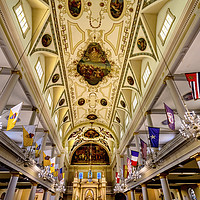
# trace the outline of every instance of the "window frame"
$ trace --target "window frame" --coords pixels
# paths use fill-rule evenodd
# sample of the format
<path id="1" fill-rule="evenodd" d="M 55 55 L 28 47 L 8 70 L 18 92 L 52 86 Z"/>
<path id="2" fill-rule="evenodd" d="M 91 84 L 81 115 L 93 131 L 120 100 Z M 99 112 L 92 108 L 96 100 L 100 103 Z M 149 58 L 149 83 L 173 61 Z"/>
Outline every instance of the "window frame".
<path id="1" fill-rule="evenodd" d="M 44 73 L 40 59 L 39 57 L 36 63 L 34 68 L 37 75 L 40 83 L 41 83 L 42 79 L 44 75 Z M 36 67 L 38 63 L 39 62 L 42 70 L 42 74 L 41 79 L 40 79 L 37 69 L 36 71 Z"/>
<path id="2" fill-rule="evenodd" d="M 135 94 L 132 102 L 132 106 L 133 110 L 132 108 L 133 112 L 134 112 L 138 104 L 138 100 L 136 94 Z M 137 103 L 134 108 L 133 104 L 134 105 L 133 103 L 135 100 L 136 99 Z"/>
<path id="3" fill-rule="evenodd" d="M 27 19 L 26 15 L 24 11 L 23 4 L 20 0 L 13 8 L 14 13 L 16 18 L 21 31 L 22 32 L 23 38 L 25 38 L 27 34 L 30 29 L 30 26 Z M 26 21 L 27 24 L 27 28 L 24 33 L 23 31 L 23 27 L 21 27 L 21 25 L 17 14 L 16 11 L 20 6 L 21 6 L 23 14 L 24 14 L 24 17 Z"/>
<path id="4" fill-rule="evenodd" d="M 49 108 L 50 110 L 53 102 L 53 99 L 52 99 L 50 91 L 49 90 L 47 97 L 47 101 Z M 51 101 L 51 105 L 49 105 L 49 99 L 48 101 L 49 97 L 50 95 Z"/>
<path id="5" fill-rule="evenodd" d="M 176 18 L 175 15 L 174 16 L 168 7 L 167 13 L 166 11 L 165 17 L 160 30 L 158 34 L 158 38 L 159 37 L 162 44 L 164 46 L 166 40 L 171 29 L 174 22 Z M 165 23 L 168 15 L 170 15 L 170 16 L 172 19 L 172 21 L 166 35 L 164 39 L 161 37 L 161 33 Z"/>
<path id="6" fill-rule="evenodd" d="M 142 75 L 142 79 L 144 86 L 145 88 L 147 84 L 150 77 L 152 73 L 149 63 L 148 61 L 145 68 L 145 69 Z M 144 77 L 143 79 L 145 73 L 148 67 L 150 72 L 150 73 L 146 81 L 146 82 L 145 84 Z"/>

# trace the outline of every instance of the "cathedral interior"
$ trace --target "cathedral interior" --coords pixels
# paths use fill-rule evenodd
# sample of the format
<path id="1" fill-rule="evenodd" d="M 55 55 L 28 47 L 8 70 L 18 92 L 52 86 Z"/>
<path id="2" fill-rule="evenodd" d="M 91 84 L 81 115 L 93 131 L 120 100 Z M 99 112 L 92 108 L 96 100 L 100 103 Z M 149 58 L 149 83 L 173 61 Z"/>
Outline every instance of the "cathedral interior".
<path id="1" fill-rule="evenodd" d="M 200 200 L 200 53 L 200 0 L 0 0 L 0 200 L 141 200 Z"/>

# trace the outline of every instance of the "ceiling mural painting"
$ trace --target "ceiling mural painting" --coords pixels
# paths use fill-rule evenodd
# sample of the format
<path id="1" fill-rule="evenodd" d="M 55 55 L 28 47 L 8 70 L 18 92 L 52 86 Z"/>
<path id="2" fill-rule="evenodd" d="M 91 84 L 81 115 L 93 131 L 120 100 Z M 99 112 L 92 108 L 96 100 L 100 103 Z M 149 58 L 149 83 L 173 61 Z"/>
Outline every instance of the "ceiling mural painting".
<path id="1" fill-rule="evenodd" d="M 99 137 L 99 133 L 95 130 L 93 129 L 89 129 L 84 133 L 84 137 L 91 138 L 95 138 Z"/>
<path id="2" fill-rule="evenodd" d="M 124 7 L 124 0 L 111 0 L 110 5 L 110 12 L 113 18 L 118 19 L 122 14 Z"/>
<path id="3" fill-rule="evenodd" d="M 102 49 L 100 45 L 97 43 L 94 42 L 89 45 L 84 53 L 84 55 L 77 65 L 77 70 L 79 74 L 83 76 L 86 81 L 91 85 L 97 85 L 103 78 L 105 76 L 110 73 L 111 69 L 111 66 L 109 62 L 106 57 L 105 53 Z"/>
<path id="4" fill-rule="evenodd" d="M 79 164 L 79 165 L 84 164 L 96 164 L 94 165 L 103 164 L 109 164 L 109 157 L 107 151 L 102 147 L 96 144 L 85 144 L 78 148 L 74 153 L 72 157 L 71 163 L 72 165 Z"/>
<path id="5" fill-rule="evenodd" d="M 71 15 L 76 18 L 77 17 L 80 15 L 82 7 L 82 1 L 80 0 L 68 0 L 68 8 Z"/>

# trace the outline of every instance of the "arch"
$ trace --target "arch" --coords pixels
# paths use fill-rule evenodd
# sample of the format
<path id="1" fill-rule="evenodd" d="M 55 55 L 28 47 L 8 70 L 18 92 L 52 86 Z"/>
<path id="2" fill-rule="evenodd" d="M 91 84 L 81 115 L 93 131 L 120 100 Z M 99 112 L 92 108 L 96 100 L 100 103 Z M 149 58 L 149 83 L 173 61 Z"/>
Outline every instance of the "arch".
<path id="1" fill-rule="evenodd" d="M 126 196 L 122 193 L 117 193 L 115 196 L 115 200 L 126 200 Z"/>

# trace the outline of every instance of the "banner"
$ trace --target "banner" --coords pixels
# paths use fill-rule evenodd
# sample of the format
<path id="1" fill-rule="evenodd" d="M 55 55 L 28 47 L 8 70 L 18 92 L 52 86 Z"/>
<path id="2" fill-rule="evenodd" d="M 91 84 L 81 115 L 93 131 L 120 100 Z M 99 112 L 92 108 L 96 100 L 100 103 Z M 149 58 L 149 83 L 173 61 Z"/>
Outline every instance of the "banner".
<path id="1" fill-rule="evenodd" d="M 32 146 L 33 142 L 33 138 L 35 133 L 35 125 L 25 125 L 27 126 L 22 126 L 23 128 L 23 145 L 24 147 L 31 146 Z"/>

